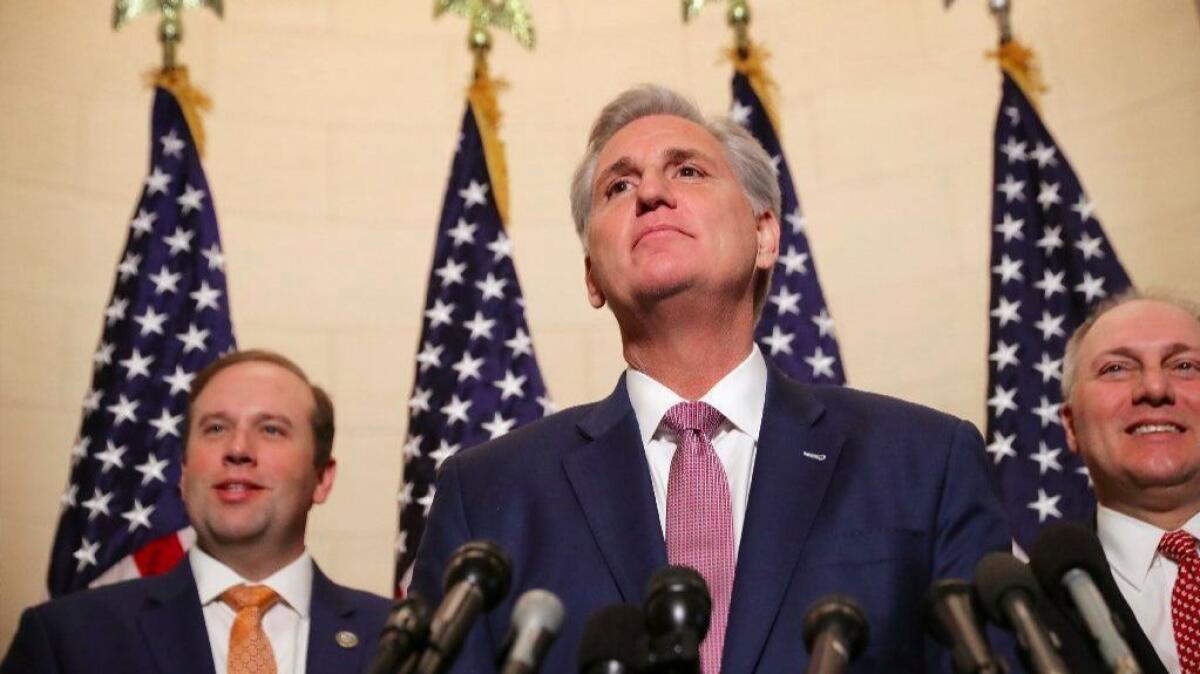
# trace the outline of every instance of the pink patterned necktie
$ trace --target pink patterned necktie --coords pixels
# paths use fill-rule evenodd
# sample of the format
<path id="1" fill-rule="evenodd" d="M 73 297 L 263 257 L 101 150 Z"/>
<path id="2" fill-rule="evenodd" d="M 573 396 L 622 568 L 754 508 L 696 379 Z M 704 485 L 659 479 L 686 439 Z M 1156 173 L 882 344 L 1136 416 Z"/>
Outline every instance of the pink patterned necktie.
<path id="1" fill-rule="evenodd" d="M 704 402 L 681 402 L 666 411 L 662 423 L 676 434 L 678 445 L 672 459 L 667 494 L 666 542 L 670 564 L 689 566 L 697 570 L 707 582 L 712 600 L 712 610 L 709 631 L 701 646 L 701 661 L 704 674 L 719 673 L 735 571 L 731 499 L 727 476 L 710 440 L 723 418 L 720 412 Z"/>
<path id="2" fill-rule="evenodd" d="M 1178 572 L 1171 597 L 1171 613 L 1178 657 L 1182 674 L 1200 674 L 1200 555 L 1197 551 L 1197 539 L 1185 531 L 1179 530 L 1165 534 L 1159 544 L 1158 549 L 1163 555 L 1177 564 Z"/>

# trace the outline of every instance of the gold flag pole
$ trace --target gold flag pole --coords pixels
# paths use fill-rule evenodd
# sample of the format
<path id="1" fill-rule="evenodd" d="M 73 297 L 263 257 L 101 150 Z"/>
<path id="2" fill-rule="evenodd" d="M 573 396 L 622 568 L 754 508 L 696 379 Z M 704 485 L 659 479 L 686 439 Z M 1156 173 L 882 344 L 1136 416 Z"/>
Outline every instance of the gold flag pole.
<path id="1" fill-rule="evenodd" d="M 988 57 L 996 59 L 1001 67 L 1021 88 L 1034 107 L 1038 108 L 1040 95 L 1048 90 L 1045 84 L 1036 61 L 1036 56 L 1030 48 L 1014 38 L 1011 18 L 1012 0 L 986 0 L 989 11 L 996 20 L 998 33 L 998 48 L 985 53 Z M 944 8 L 950 9 L 955 0 L 944 0 Z"/>
<path id="2" fill-rule="evenodd" d="M 219 17 L 223 17 L 223 0 L 115 0 L 112 27 L 115 32 L 140 15 L 156 11 L 162 14 L 158 31 L 158 37 L 162 50 L 162 69 L 149 73 L 147 80 L 149 85 L 162 87 L 173 94 L 180 106 L 200 154 L 204 153 L 204 131 L 200 115 L 211 108 L 210 99 L 201 90 L 190 83 L 186 66 L 177 65 L 177 48 L 183 37 L 182 10 L 205 7 L 211 8 Z"/>
<path id="3" fill-rule="evenodd" d="M 749 0 L 729 0 L 729 5 L 726 15 L 726 21 L 734 33 L 734 41 L 732 47 L 726 50 L 725 57 L 732 61 L 736 70 L 746 76 L 755 93 L 762 103 L 777 136 L 781 131 L 774 95 L 777 86 L 766 67 L 766 62 L 770 57 L 769 52 L 760 44 L 755 43 L 749 36 L 749 27 L 751 19 Z M 694 19 L 707 4 L 709 0 L 682 0 L 683 19 L 686 24 Z"/>
<path id="4" fill-rule="evenodd" d="M 491 76 L 488 61 L 492 43 L 490 28 L 495 27 L 511 32 L 519 44 L 529 50 L 535 48 L 536 37 L 531 13 L 522 0 L 434 0 L 434 19 L 448 11 L 467 18 L 470 23 L 468 46 L 474 57 L 473 77 L 467 93 L 484 146 L 485 158 L 493 185 L 493 192 L 502 223 L 508 224 L 509 195 L 506 163 L 503 144 L 498 134 L 501 116 L 496 93 L 508 86 L 506 81 Z"/>

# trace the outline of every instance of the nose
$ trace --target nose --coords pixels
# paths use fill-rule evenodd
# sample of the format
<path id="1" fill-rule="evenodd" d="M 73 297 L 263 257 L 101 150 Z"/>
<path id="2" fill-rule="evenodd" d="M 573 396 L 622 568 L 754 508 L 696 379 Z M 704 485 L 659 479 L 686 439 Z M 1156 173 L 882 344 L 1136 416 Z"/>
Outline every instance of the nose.
<path id="1" fill-rule="evenodd" d="M 240 430 L 230 435 L 230 439 L 225 448 L 223 459 L 223 463 L 228 466 L 237 466 L 254 465 L 256 462 L 248 431 Z"/>
<path id="2" fill-rule="evenodd" d="M 1151 367 L 1145 369 L 1138 380 L 1134 393 L 1134 403 L 1149 405 L 1155 407 L 1174 404 L 1174 394 L 1172 382 L 1167 372 L 1162 367 Z"/>
<path id="3" fill-rule="evenodd" d="M 660 207 L 675 208 L 675 200 L 670 183 L 663 171 L 653 170 L 647 170 L 641 176 L 637 186 L 637 209 L 636 214 L 640 216 L 653 211 Z"/>

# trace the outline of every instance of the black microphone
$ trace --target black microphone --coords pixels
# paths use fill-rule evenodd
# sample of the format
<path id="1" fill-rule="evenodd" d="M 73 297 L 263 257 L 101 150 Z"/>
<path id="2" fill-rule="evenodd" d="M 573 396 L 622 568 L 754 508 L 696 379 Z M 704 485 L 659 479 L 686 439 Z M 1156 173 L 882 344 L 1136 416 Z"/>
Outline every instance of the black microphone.
<path id="1" fill-rule="evenodd" d="M 406 658 L 424 648 L 428 637 L 430 625 L 430 611 L 426 602 L 419 594 L 410 593 L 408 597 L 393 604 L 387 621 L 381 633 L 375 655 L 367 671 L 371 674 L 391 674 L 397 671 Z"/>
<path id="2" fill-rule="evenodd" d="M 640 672 L 641 652 L 647 638 L 643 611 L 640 607 L 630 604 L 616 604 L 602 608 L 590 617 L 584 627 L 579 654 L 579 674 L 633 674 Z"/>
<path id="3" fill-rule="evenodd" d="M 684 566 L 668 566 L 655 572 L 648 583 L 644 609 L 645 623 L 648 640 L 645 671 L 649 674 L 697 674 L 701 662 L 699 648 L 709 629 L 711 609 L 711 599 L 705 579 L 694 569 Z"/>
<path id="4" fill-rule="evenodd" d="M 923 605 L 924 622 L 928 632 L 940 643 L 951 651 L 955 671 L 959 674 L 1000 674 L 1005 671 L 993 654 L 982 627 L 982 622 L 976 609 L 978 600 L 972 587 L 964 580 L 953 578 L 939 581 L 933 585 Z"/>
<path id="5" fill-rule="evenodd" d="M 510 628 L 496 662 L 501 674 L 535 674 L 539 669 L 546 652 L 557 636 L 564 620 L 564 607 L 558 597 L 549 591 L 541 589 L 533 589 L 526 592 L 517 600 L 512 613 Z"/>
<path id="6" fill-rule="evenodd" d="M 821 598 L 809 609 L 805 617 L 803 632 L 805 646 L 810 655 L 807 674 L 837 674 L 844 672 L 849 663 L 860 655 L 869 640 L 869 628 L 863 609 L 852 597 L 834 594 Z"/>
<path id="7" fill-rule="evenodd" d="M 975 584 L 982 603 L 990 619 L 1000 626 L 1016 633 L 1019 645 L 1030 669 L 1036 674 L 1070 674 L 1053 643 L 1054 638 L 1044 625 L 1035 610 L 1035 605 L 1041 593 L 1032 572 L 1027 565 L 1008 553 L 993 552 L 984 556 L 975 567 Z"/>
<path id="8" fill-rule="evenodd" d="M 431 622 L 429 643 L 416 668 L 417 674 L 441 674 L 452 664 L 467 634 L 480 612 L 490 611 L 502 600 L 509 590 L 511 564 L 506 554 L 495 544 L 484 541 L 473 541 L 463 545 L 452 554 L 447 567 L 444 581 L 446 592 L 445 597 L 434 613 Z"/>
<path id="9" fill-rule="evenodd" d="M 1076 614 L 1085 626 L 1105 664 L 1116 674 L 1139 674 L 1142 670 L 1121 632 L 1118 622 L 1109 607 L 1116 598 L 1106 596 L 1097 580 L 1109 577 L 1108 564 L 1099 540 L 1093 532 L 1078 525 L 1062 522 L 1045 527 L 1031 549 L 1030 565 L 1045 591 L 1059 607 Z"/>

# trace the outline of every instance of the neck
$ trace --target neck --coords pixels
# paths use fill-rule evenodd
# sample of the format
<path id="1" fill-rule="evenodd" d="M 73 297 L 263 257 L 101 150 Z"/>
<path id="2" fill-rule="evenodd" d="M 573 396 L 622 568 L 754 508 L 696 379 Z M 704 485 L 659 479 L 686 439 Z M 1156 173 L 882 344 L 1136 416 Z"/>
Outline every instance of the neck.
<path id="1" fill-rule="evenodd" d="M 1148 503 L 1135 504 L 1112 502 L 1107 504 L 1102 498 L 1101 503 L 1111 509 L 1150 524 L 1165 531 L 1174 531 L 1179 529 L 1200 512 L 1200 501 L 1191 501 L 1172 503 Z"/>
<path id="2" fill-rule="evenodd" d="M 197 545 L 205 552 L 227 566 L 240 576 L 250 582 L 257 583 L 269 577 L 300 557 L 304 551 L 304 545 L 294 549 L 267 554 L 258 546 L 215 546 L 197 541 Z"/>
<path id="3" fill-rule="evenodd" d="M 630 366 L 648 375 L 687 400 L 699 399 L 747 357 L 753 345 L 754 315 L 752 308 L 744 304 L 722 311 L 719 307 L 707 306 L 698 307 L 691 303 L 663 301 L 653 309 L 618 317 L 622 337 L 624 358 Z"/>

